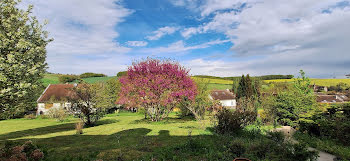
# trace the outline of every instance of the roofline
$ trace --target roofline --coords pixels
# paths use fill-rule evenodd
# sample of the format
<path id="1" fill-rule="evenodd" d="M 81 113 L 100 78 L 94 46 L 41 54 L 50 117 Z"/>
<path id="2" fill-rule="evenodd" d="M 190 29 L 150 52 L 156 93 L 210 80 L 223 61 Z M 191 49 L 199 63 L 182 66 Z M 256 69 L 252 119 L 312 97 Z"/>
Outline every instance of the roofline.
<path id="1" fill-rule="evenodd" d="M 237 100 L 234 98 L 232 99 L 215 99 L 218 100 L 222 101 L 227 100 Z"/>
<path id="2" fill-rule="evenodd" d="M 43 95 L 50 86 L 52 84 L 49 84 L 40 96 L 37 100 L 36 102 L 39 103 L 39 101 Z"/>

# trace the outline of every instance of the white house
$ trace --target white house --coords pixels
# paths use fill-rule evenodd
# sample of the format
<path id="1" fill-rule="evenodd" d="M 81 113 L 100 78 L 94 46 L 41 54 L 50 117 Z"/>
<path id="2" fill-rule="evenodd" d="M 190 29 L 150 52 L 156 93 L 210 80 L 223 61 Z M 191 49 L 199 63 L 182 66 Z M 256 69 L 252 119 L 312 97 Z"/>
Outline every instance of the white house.
<path id="1" fill-rule="evenodd" d="M 71 105 L 72 104 L 67 101 L 73 96 L 73 92 L 71 89 L 76 85 L 74 84 L 56 84 L 52 85 L 50 84 L 44 91 L 37 101 L 37 115 L 40 115 L 45 114 L 52 108 L 60 108 L 68 110 L 69 109 Z"/>
<path id="2" fill-rule="evenodd" d="M 212 90 L 209 96 L 211 99 L 215 100 L 219 100 L 221 102 L 222 106 L 233 109 L 236 109 L 236 104 L 237 106 L 236 99 L 236 98 L 234 94 L 227 89 L 225 90 Z"/>

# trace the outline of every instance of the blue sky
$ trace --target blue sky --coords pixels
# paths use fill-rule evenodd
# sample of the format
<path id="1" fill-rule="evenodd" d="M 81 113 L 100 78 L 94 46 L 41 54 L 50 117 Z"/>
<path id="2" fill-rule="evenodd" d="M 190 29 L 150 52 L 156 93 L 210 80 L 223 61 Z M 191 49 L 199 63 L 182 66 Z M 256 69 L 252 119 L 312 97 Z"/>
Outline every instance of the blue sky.
<path id="1" fill-rule="evenodd" d="M 177 61 L 191 70 L 191 74 L 203 74 L 221 76 L 237 76 L 243 74 L 259 75 L 272 74 L 297 74 L 300 69 L 305 70 L 308 75 L 312 77 L 326 78 L 335 77 L 340 78 L 349 73 L 350 61 L 349 45 L 350 39 L 350 5 L 349 0 L 297 0 L 293 1 L 287 0 L 97 0 L 88 1 L 84 0 L 24 0 L 20 7 L 24 8 L 29 4 L 35 5 L 33 14 L 43 21 L 48 19 L 49 23 L 45 28 L 55 40 L 47 46 L 48 55 L 47 60 L 50 72 L 59 73 L 72 73 L 95 72 L 113 75 L 120 71 L 126 70 L 131 63 L 149 57 L 169 58 Z"/>

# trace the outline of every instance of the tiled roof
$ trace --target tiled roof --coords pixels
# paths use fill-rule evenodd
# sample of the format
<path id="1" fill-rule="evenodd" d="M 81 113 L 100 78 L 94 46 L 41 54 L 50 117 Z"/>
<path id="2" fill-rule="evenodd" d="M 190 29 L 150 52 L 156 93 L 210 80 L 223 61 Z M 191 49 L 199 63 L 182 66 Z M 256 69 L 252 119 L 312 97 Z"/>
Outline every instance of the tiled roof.
<path id="1" fill-rule="evenodd" d="M 64 101 L 65 101 L 73 96 L 73 92 L 71 89 L 75 86 L 72 84 L 55 84 L 51 85 L 51 83 L 45 90 L 42 95 L 41 95 L 37 101 L 39 103 L 43 103 L 47 102 L 52 98 L 54 97 L 55 101 L 59 102 Z"/>
<path id="2" fill-rule="evenodd" d="M 317 95 L 317 102 L 324 103 L 335 103 L 344 102 L 344 101 L 343 99 L 339 99 L 338 96 L 334 95 Z"/>
<path id="3" fill-rule="evenodd" d="M 230 100 L 235 99 L 235 95 L 231 92 L 227 90 L 212 90 L 210 94 L 213 99 L 216 100 Z"/>

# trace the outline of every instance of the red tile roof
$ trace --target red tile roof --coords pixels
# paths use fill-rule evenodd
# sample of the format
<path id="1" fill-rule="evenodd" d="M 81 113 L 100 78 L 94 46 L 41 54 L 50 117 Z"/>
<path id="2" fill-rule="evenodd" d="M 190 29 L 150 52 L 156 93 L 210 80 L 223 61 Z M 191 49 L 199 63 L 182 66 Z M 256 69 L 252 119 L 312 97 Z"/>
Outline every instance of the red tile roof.
<path id="1" fill-rule="evenodd" d="M 72 84 L 50 84 L 45 90 L 42 95 L 41 95 L 37 101 L 39 103 L 43 103 L 48 102 L 53 96 L 57 102 L 65 101 L 73 96 L 73 91 L 70 90 L 75 86 Z"/>
<path id="2" fill-rule="evenodd" d="M 230 100 L 235 99 L 235 95 L 231 92 L 227 90 L 212 90 L 210 94 L 213 99 L 216 100 Z"/>
<path id="3" fill-rule="evenodd" d="M 317 102 L 324 103 L 333 103 L 344 102 L 344 100 L 340 99 L 335 95 L 317 95 Z"/>

